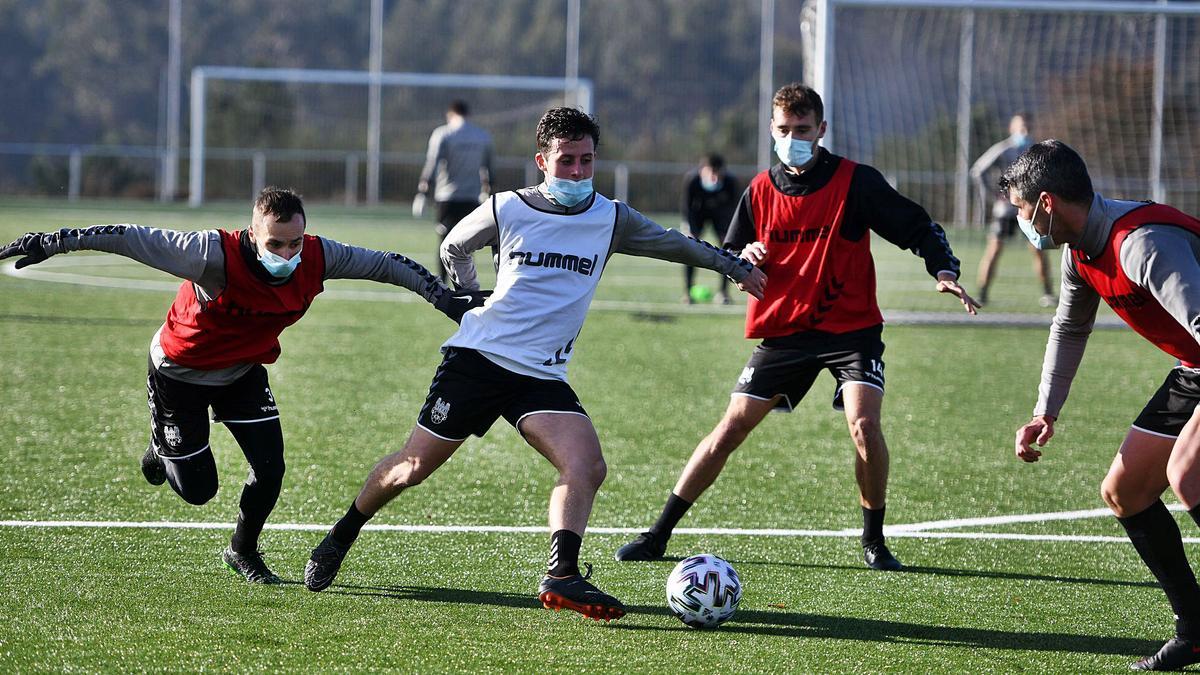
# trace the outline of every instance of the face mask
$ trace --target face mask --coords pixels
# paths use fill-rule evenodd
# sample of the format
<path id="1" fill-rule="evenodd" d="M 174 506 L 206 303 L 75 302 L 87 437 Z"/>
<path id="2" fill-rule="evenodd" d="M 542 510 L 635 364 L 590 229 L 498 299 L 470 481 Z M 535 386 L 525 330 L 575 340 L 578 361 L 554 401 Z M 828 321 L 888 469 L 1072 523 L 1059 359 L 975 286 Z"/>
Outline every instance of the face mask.
<path id="1" fill-rule="evenodd" d="M 797 168 L 805 165 L 811 160 L 814 154 L 813 149 L 813 142 L 785 136 L 786 137 L 775 137 L 774 148 L 777 155 L 784 164 L 790 167 Z"/>
<path id="2" fill-rule="evenodd" d="M 577 181 L 558 178 L 547 174 L 545 182 L 547 190 L 557 203 L 566 207 L 574 206 L 593 193 L 592 178 L 587 178 Z"/>
<path id="3" fill-rule="evenodd" d="M 265 269 L 273 276 L 277 278 L 287 278 L 292 274 L 301 261 L 301 252 L 297 252 L 291 259 L 285 259 L 268 251 L 261 251 L 258 258 Z"/>
<path id="4" fill-rule="evenodd" d="M 708 192 L 715 192 L 719 191 L 722 185 L 722 181 L 718 178 L 714 180 L 710 181 L 702 177 L 701 176 L 700 182 L 703 189 Z"/>
<path id="5" fill-rule="evenodd" d="M 1051 213 L 1051 218 L 1048 226 L 1046 235 L 1039 234 L 1033 227 L 1033 219 L 1025 220 L 1018 215 L 1016 216 L 1018 225 L 1033 246 L 1039 250 L 1047 250 L 1056 248 L 1057 246 L 1050 234 L 1053 223 L 1053 213 Z M 1036 218 L 1036 214 L 1040 205 L 1040 200 L 1035 206 L 1033 217 Z"/>
<path id="6" fill-rule="evenodd" d="M 1028 134 L 1013 134 L 1011 137 L 1016 147 L 1023 147 L 1028 146 L 1030 140 Z"/>

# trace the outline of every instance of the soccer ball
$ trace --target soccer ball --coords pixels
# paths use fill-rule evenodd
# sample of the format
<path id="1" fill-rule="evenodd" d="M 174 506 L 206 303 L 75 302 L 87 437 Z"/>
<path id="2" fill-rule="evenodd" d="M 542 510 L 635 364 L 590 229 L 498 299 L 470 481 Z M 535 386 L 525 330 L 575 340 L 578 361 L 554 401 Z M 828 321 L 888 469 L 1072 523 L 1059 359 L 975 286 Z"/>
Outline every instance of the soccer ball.
<path id="1" fill-rule="evenodd" d="M 738 574 L 728 562 L 712 554 L 700 554 L 686 558 L 678 563 L 669 576 L 666 587 L 668 605 L 673 613 L 684 623 L 694 628 L 714 628 L 732 617 L 741 599 L 742 589 Z"/>
<path id="2" fill-rule="evenodd" d="M 692 285 L 689 290 L 689 296 L 694 303 L 702 304 L 712 301 L 714 296 L 713 291 L 711 288 L 705 285 Z"/>

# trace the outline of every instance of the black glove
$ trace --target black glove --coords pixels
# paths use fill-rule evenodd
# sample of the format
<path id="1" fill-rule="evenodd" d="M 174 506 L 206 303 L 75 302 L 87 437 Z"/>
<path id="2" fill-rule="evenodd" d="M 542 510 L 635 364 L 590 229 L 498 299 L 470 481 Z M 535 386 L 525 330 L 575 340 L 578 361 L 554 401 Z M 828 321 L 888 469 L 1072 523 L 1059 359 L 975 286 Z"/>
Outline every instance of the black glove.
<path id="1" fill-rule="evenodd" d="M 492 294 L 492 290 L 476 291 L 447 291 L 435 300 L 434 307 L 456 323 L 460 323 L 464 314 L 472 308 L 483 306 L 486 299 Z"/>
<path id="2" fill-rule="evenodd" d="M 0 250 L 0 260 L 19 255 L 25 256 L 15 262 L 15 267 L 19 269 L 45 260 L 50 256 L 45 250 L 45 241 L 48 236 L 53 236 L 43 233 L 27 233 Z"/>

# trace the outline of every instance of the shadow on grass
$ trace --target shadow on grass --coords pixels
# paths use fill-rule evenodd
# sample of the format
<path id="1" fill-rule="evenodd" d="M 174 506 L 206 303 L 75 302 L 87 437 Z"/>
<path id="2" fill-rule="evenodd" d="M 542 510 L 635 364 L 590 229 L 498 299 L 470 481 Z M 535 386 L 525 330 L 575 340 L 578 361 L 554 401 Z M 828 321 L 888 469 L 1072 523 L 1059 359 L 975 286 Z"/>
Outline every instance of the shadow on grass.
<path id="1" fill-rule="evenodd" d="M 906 566 L 898 573 L 905 574 L 916 574 L 1024 581 L 1034 581 L 1088 585 L 1158 588 L 1158 583 L 1149 581 L 1135 581 L 1032 574 L 1028 573 L 973 570 L 925 566 Z M 842 570 L 861 572 L 865 574 L 881 574 L 864 566 L 796 563 L 772 561 L 740 560 L 735 559 L 728 561 L 736 567 L 754 565 L 792 567 L 796 568 Z M 895 572 L 886 572 L 886 574 L 895 574 Z"/>
<path id="2" fill-rule="evenodd" d="M 1022 632 L 920 624 L 903 622 L 778 611 L 740 609 L 733 619 L 712 634 L 747 634 L 799 638 L 811 638 L 916 644 L 1045 652 L 1064 652 L 1135 657 L 1153 653 L 1161 646 L 1161 642 L 1140 639 L 1066 633 Z M 408 601 L 499 606 L 521 609 L 541 609 L 541 604 L 534 595 L 452 588 L 413 586 L 375 586 L 335 585 L 325 593 L 391 598 Z M 611 629 L 630 630 L 681 631 L 702 634 L 708 631 L 696 631 L 681 624 L 665 626 L 638 622 L 639 616 L 673 616 L 665 606 L 627 606 L 628 615 L 621 620 L 607 624 Z"/>

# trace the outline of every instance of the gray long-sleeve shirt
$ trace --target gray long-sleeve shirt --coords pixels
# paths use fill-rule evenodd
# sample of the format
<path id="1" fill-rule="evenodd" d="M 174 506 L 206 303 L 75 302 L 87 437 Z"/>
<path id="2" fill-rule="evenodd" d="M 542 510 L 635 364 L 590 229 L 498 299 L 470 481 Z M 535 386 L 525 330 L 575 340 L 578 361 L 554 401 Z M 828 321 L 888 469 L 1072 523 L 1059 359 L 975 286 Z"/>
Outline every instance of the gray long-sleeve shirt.
<path id="1" fill-rule="evenodd" d="M 556 204 L 540 187 L 496 194 L 455 227 L 442 244 L 442 258 L 455 282 L 466 289 L 479 287 L 471 253 L 488 245 L 499 250 L 499 264 L 495 291 L 483 306 L 465 314 L 459 329 L 443 346 L 474 349 L 507 370 L 536 378 L 566 380 L 568 366 L 602 272 L 613 252 L 645 256 L 714 269 L 740 282 L 754 269 L 750 263 L 720 249 L 659 226 L 631 208 L 597 194 L 569 209 Z"/>
<path id="2" fill-rule="evenodd" d="M 654 258 L 716 270 L 738 283 L 748 275 L 752 266 L 734 255 L 704 242 L 693 239 L 675 230 L 666 229 L 624 203 L 616 202 L 617 213 L 614 233 L 607 257 L 617 253 Z M 477 274 L 472 255 L 475 251 L 498 244 L 499 230 L 493 207 L 493 199 L 489 199 L 460 222 L 447 237 L 441 248 L 441 257 L 454 283 L 460 288 L 474 290 L 479 288 Z M 586 200 L 572 207 L 562 207 L 550 197 L 543 185 L 523 188 L 517 191 L 525 201 L 542 210 L 552 213 L 575 214 L 587 209 L 591 201 Z"/>
<path id="3" fill-rule="evenodd" d="M 421 191 L 425 193 L 436 176 L 433 197 L 436 202 L 464 201 L 477 203 L 485 183 L 490 185 L 492 173 L 492 160 L 493 148 L 491 136 L 487 131 L 465 120 L 458 126 L 444 125 L 436 128 L 429 139 L 426 161 L 420 176 Z"/>
<path id="4" fill-rule="evenodd" d="M 1101 297 L 1079 274 L 1070 251 L 1077 250 L 1089 258 L 1100 255 L 1107 243 L 1115 221 L 1144 202 L 1108 200 L 1096 193 L 1079 243 L 1063 250 L 1060 300 L 1052 325 L 1044 359 L 1038 398 L 1033 414 L 1057 417 L 1066 400 L 1092 330 Z M 1134 283 L 1147 290 L 1171 316 L 1200 342 L 1200 237 L 1182 228 L 1164 224 L 1149 224 L 1139 228 L 1127 236 L 1120 249 L 1120 264 L 1123 271 Z"/>
<path id="5" fill-rule="evenodd" d="M 178 231 L 127 224 L 95 226 L 81 229 L 64 229 L 50 238 L 46 251 L 50 255 L 82 250 L 103 251 L 120 255 L 193 283 L 197 298 L 204 302 L 217 298 L 226 287 L 225 254 L 218 230 Z M 448 289 L 421 265 L 402 255 L 343 244 L 319 236 L 324 256 L 324 279 L 363 279 L 405 287 L 433 304 Z M 179 380 L 208 385 L 228 384 L 249 370 L 255 364 L 241 364 L 218 370 L 196 370 L 174 364 L 162 353 L 156 333 L 151 346 L 151 362 L 165 374 Z M 301 266 L 306 262 L 301 251 Z"/>

